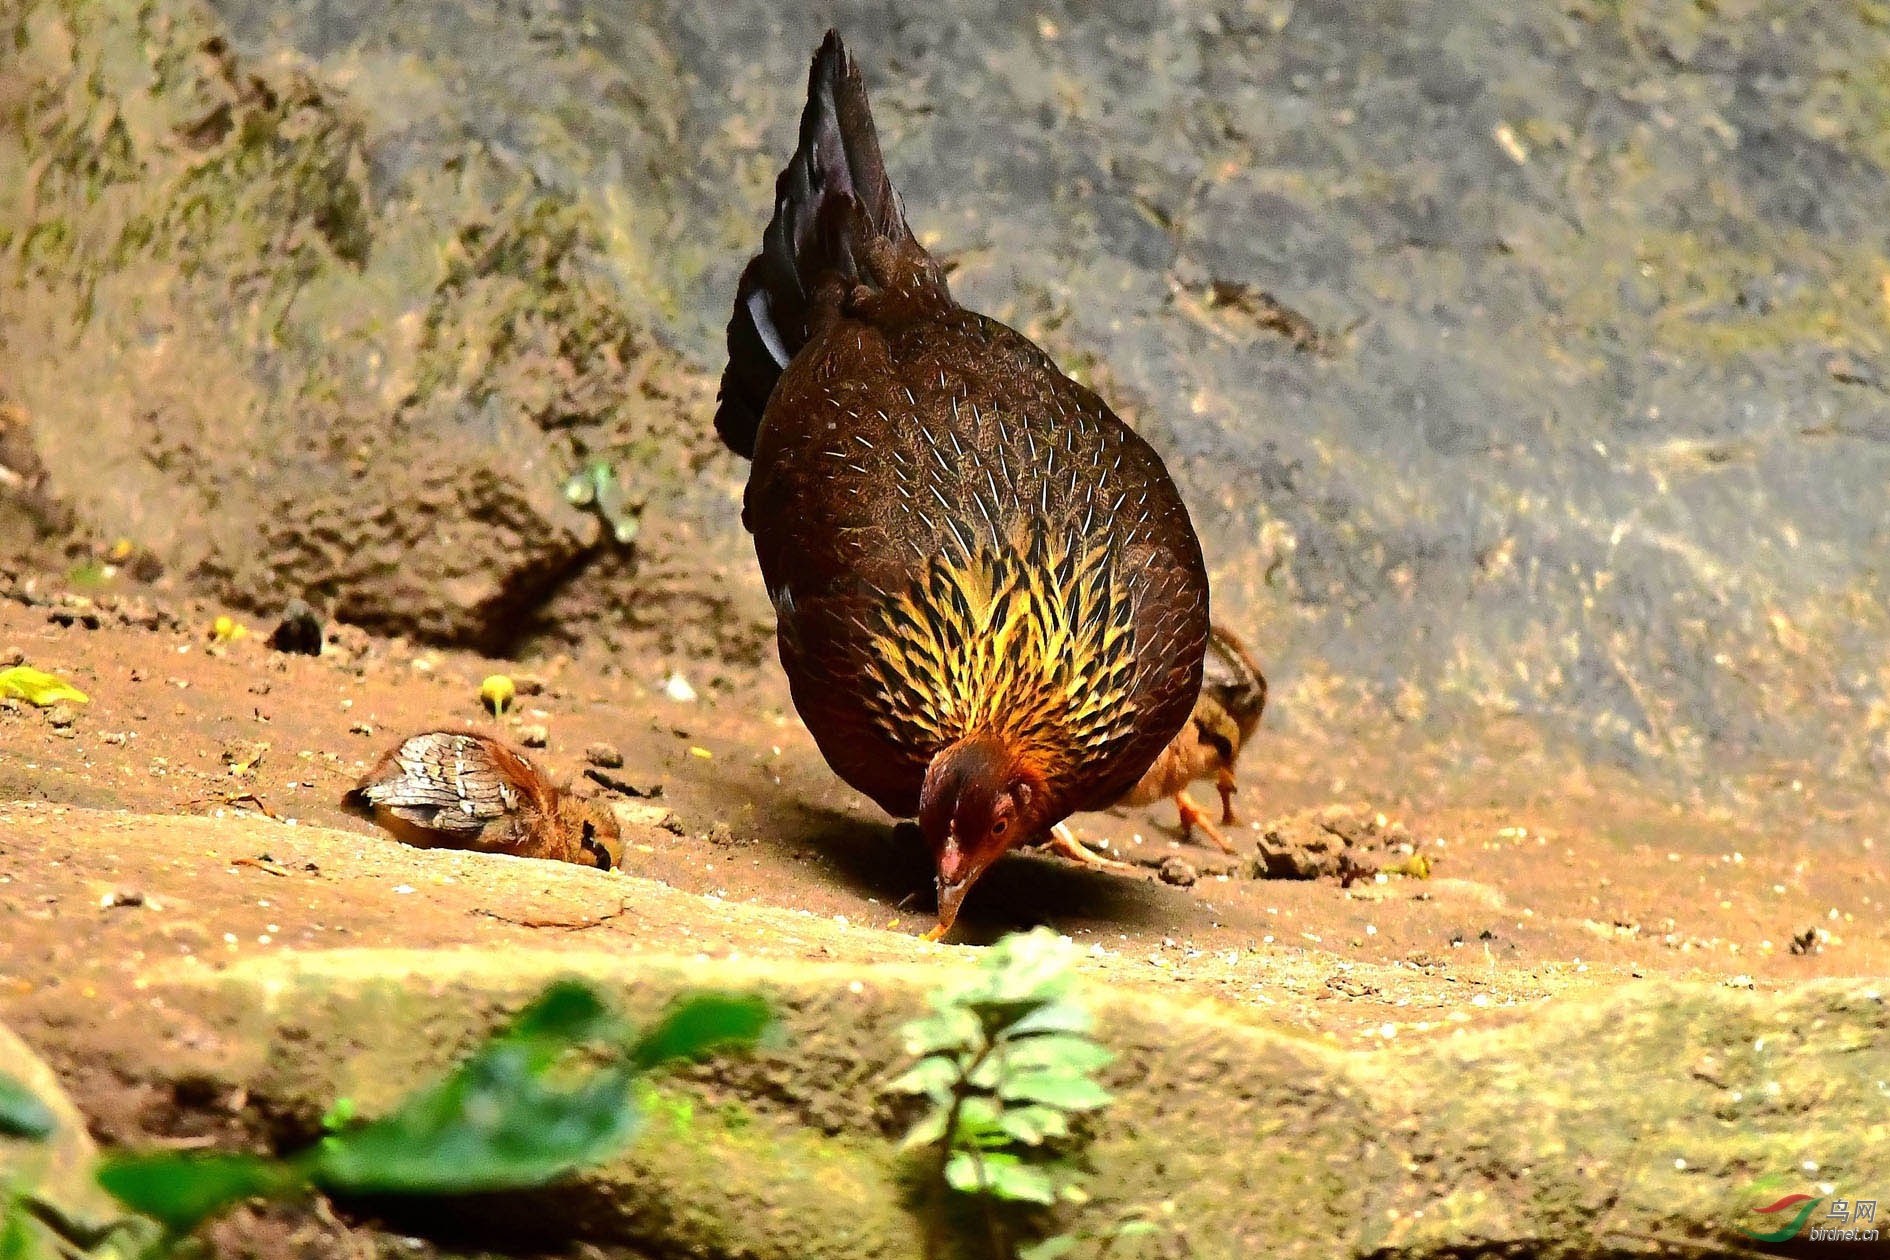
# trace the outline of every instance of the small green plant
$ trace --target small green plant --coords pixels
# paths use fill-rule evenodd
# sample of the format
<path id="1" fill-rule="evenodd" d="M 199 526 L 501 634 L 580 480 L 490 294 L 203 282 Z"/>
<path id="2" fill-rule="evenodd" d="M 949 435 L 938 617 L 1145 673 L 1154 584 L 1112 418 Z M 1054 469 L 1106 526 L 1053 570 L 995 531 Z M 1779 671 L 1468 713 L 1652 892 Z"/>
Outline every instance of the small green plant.
<path id="1" fill-rule="evenodd" d="M 563 489 L 566 500 L 575 507 L 592 509 L 611 529 L 613 538 L 620 546 L 627 546 L 636 540 L 640 526 L 641 503 L 632 502 L 613 465 L 607 460 L 592 460 L 566 480 Z"/>
<path id="2" fill-rule="evenodd" d="M 981 974 L 970 983 L 942 990 L 931 997 L 932 1014 L 904 1026 L 905 1049 L 917 1062 L 891 1085 L 895 1090 L 924 1096 L 931 1105 L 906 1136 L 905 1148 L 934 1153 L 933 1182 L 981 1216 L 992 1260 L 1047 1260 L 1068 1253 L 1076 1240 L 1060 1233 L 1025 1241 L 1030 1234 L 1042 1234 L 1043 1211 L 1060 1202 L 1084 1203 L 1076 1154 L 1081 1141 L 1073 1120 L 1107 1106 L 1113 1098 L 1093 1076 L 1114 1057 L 1091 1037 L 1092 1017 L 1071 995 L 1074 948 L 1048 928 L 1004 939 L 986 952 Z"/>
<path id="3" fill-rule="evenodd" d="M 297 1196 L 312 1190 L 344 1195 L 448 1195 L 528 1188 L 556 1181 L 623 1148 L 641 1127 L 637 1086 L 649 1071 L 724 1048 L 758 1044 L 773 1026 L 768 1004 L 756 997 L 698 995 L 680 1001 L 656 1025 L 637 1037 L 586 984 L 560 981 L 437 1083 L 413 1093 L 376 1121 L 357 1123 L 350 1099 L 337 1100 L 322 1121 L 329 1133 L 302 1153 L 283 1159 L 236 1153 L 147 1152 L 112 1155 L 101 1161 L 96 1180 L 129 1211 L 146 1242 L 124 1254 L 159 1258 L 209 1218 L 247 1198 Z M 31 1194 L 8 1191 L 0 1205 L 0 1260 L 39 1260 L 26 1218 L 36 1218 L 58 1238 L 60 1256 L 92 1251 L 91 1242 Z M 31 1136 L 50 1132 L 50 1113 L 30 1094 L 0 1079 L 0 1132 Z"/>
<path id="4" fill-rule="evenodd" d="M 73 566 L 68 572 L 67 579 L 71 586 L 79 588 L 90 588 L 102 586 L 110 580 L 113 571 L 99 558 L 88 558 Z"/>

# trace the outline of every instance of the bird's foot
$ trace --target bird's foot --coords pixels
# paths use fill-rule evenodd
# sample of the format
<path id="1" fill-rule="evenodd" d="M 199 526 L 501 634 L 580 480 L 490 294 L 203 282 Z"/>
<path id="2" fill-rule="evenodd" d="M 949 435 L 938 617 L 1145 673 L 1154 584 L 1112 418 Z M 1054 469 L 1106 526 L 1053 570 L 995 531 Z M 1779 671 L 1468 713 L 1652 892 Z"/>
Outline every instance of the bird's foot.
<path id="1" fill-rule="evenodd" d="M 1085 847 L 1065 824 L 1059 823 L 1052 827 L 1050 837 L 1045 847 L 1080 864 L 1099 869 L 1131 873 L 1137 872 L 1137 868 L 1131 864 L 1104 857 Z"/>
<path id="2" fill-rule="evenodd" d="M 1231 855 L 1236 853 L 1236 849 L 1208 819 L 1183 790 L 1175 795 L 1183 835 L 1185 839 L 1192 828 L 1197 827 L 1224 852 Z"/>
<path id="3" fill-rule="evenodd" d="M 1233 826 L 1238 822 L 1233 805 L 1233 797 L 1239 791 L 1231 773 L 1223 771 L 1218 780 L 1218 790 L 1222 804 L 1221 826 Z"/>
<path id="4" fill-rule="evenodd" d="M 929 942 L 939 942 L 949 930 L 949 926 L 943 923 L 939 923 L 923 934 L 922 939 Z"/>

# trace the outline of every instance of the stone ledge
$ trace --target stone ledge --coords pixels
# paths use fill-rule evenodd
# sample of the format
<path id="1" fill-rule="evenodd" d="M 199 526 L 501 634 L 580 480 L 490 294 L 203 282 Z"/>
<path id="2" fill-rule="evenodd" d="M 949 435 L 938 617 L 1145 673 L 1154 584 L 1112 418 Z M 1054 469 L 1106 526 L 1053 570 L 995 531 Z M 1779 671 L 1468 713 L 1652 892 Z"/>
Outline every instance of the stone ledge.
<path id="1" fill-rule="evenodd" d="M 1225 1008 L 1091 987 L 1106 1042 L 1120 1054 L 1108 1081 L 1118 1095 L 1093 1148 L 1095 1209 L 1161 1204 L 1196 1256 L 1746 1255 L 1751 1183 L 1776 1172 L 1862 1198 L 1890 1186 L 1890 1130 L 1881 1101 L 1890 1062 L 1890 1011 L 1870 981 L 1821 981 L 1782 996 L 1685 983 L 1651 983 L 1610 995 L 1545 1004 L 1510 1026 L 1372 1051 L 1343 1050 L 1231 1016 Z M 907 1257 L 922 1254 L 915 1220 L 903 1209 L 894 1121 L 875 1088 L 899 1063 L 897 1027 L 957 965 L 696 961 L 655 955 L 459 949 L 286 952 L 211 969 L 163 962 L 138 980 L 162 1020 L 162 1033 L 124 1046 L 118 1068 L 156 1084 L 189 1080 L 304 1125 L 341 1094 L 371 1113 L 449 1062 L 551 977 L 579 974 L 644 1018 L 688 987 L 759 988 L 782 1006 L 790 1049 L 758 1060 L 694 1070 L 664 1084 L 655 1125 L 627 1157 L 549 1196 L 581 1237 L 694 1257 Z"/>

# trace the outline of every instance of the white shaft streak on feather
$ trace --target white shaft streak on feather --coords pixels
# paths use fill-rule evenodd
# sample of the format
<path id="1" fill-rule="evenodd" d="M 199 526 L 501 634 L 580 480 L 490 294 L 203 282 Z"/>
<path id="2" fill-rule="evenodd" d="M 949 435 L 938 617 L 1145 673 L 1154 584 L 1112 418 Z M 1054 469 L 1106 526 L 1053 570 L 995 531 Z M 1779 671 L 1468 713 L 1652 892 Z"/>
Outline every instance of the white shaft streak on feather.
<path id="1" fill-rule="evenodd" d="M 991 510 L 987 509 L 986 505 L 982 497 L 973 491 L 971 498 L 986 521 L 991 533 L 993 548 L 1001 546 L 998 527 Z"/>
<path id="2" fill-rule="evenodd" d="M 941 471 L 950 472 L 950 466 L 945 460 L 939 447 L 929 430 L 920 430 L 925 434 L 929 450 Z"/>

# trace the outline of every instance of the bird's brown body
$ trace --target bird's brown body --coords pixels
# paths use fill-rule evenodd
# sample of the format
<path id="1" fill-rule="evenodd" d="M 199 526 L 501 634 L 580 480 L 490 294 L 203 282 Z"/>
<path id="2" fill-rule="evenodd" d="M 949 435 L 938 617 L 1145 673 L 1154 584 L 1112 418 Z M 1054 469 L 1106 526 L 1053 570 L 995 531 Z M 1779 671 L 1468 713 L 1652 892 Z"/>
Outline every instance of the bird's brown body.
<path id="1" fill-rule="evenodd" d="M 815 59 L 799 151 L 784 174 L 764 249 L 742 277 L 717 425 L 732 447 L 753 459 L 743 510 L 777 614 L 779 650 L 797 708 L 833 770 L 896 817 L 918 817 L 940 866 L 941 926 L 948 926 L 965 888 L 1004 849 L 1037 838 L 1072 811 L 1109 805 L 1132 786 L 1187 718 L 1199 688 L 1208 623 L 1205 569 L 1186 510 L 1157 453 L 1022 335 L 953 302 L 940 269 L 911 236 L 883 170 L 859 73 L 832 34 Z"/>
<path id="2" fill-rule="evenodd" d="M 1170 796 L 1176 801 L 1184 837 L 1196 825 L 1225 851 L 1233 848 L 1186 794 L 1191 782 L 1214 778 L 1222 801 L 1221 826 L 1236 822 L 1232 799 L 1237 791 L 1234 769 L 1241 752 L 1259 725 L 1267 697 L 1267 680 L 1240 639 L 1222 626 L 1213 626 L 1205 662 L 1203 685 L 1188 721 L 1119 804 L 1139 807 Z"/>
<path id="3" fill-rule="evenodd" d="M 610 870 L 622 858 L 619 826 L 608 810 L 561 793 L 529 760 L 492 737 L 474 732 L 434 731 L 413 735 L 386 753 L 345 798 L 404 843 L 422 847 L 449 847 L 560 861 Z"/>

